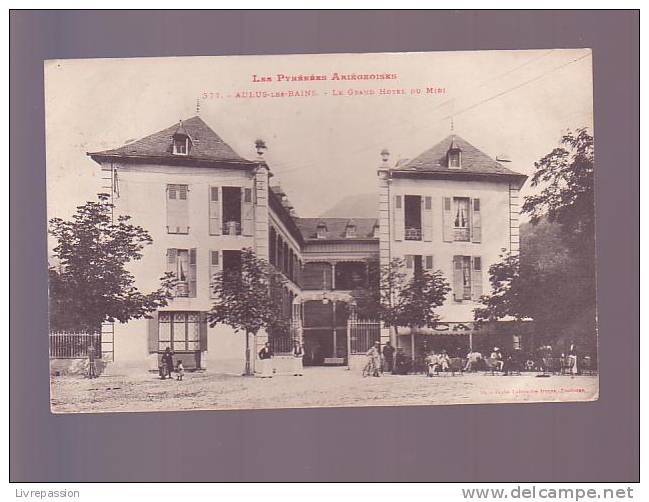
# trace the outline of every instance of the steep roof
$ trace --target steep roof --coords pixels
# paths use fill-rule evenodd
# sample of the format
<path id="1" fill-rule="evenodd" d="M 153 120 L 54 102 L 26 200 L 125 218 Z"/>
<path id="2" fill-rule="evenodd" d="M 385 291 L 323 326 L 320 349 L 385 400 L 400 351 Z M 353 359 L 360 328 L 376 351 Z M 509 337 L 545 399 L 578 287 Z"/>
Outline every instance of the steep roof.
<path id="1" fill-rule="evenodd" d="M 220 162 L 229 162 L 251 164 L 251 162 L 241 157 L 210 128 L 200 117 L 196 116 L 136 141 L 114 149 L 88 153 L 93 159 L 105 157 L 164 160 L 181 158 L 190 160 Z M 172 139 L 175 133 L 184 133 L 188 135 L 191 141 L 191 145 L 188 155 L 179 156 L 172 153 L 173 149 Z"/>
<path id="2" fill-rule="evenodd" d="M 375 239 L 374 234 L 374 227 L 378 225 L 378 220 L 374 218 L 295 218 L 296 224 L 305 240 L 362 240 Z M 317 239 L 317 229 L 320 224 L 326 225 L 326 239 Z M 345 237 L 347 226 L 351 224 L 356 227 L 355 237 Z"/>
<path id="3" fill-rule="evenodd" d="M 458 135 L 454 134 L 449 136 L 415 158 L 403 165 L 399 165 L 396 169 L 406 171 L 455 173 L 494 174 L 498 175 L 525 176 L 509 169 L 472 145 Z M 447 153 L 450 148 L 459 148 L 461 152 L 461 168 L 448 168 Z"/>

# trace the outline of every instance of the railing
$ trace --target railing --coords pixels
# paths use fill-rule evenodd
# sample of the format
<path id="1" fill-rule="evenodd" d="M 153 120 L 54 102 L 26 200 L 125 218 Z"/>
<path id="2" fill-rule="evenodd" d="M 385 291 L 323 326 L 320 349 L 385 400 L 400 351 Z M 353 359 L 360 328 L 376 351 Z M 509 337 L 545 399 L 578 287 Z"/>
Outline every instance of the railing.
<path id="1" fill-rule="evenodd" d="M 90 346 L 94 346 L 94 354 L 96 358 L 101 358 L 102 349 L 101 344 L 101 333 L 71 332 L 50 332 L 49 337 L 49 353 L 51 358 L 84 358 L 88 357 L 88 350 Z"/>
<path id="2" fill-rule="evenodd" d="M 470 235 L 470 233 L 469 228 L 460 228 L 456 227 L 455 229 L 454 227 L 454 240 L 457 241 L 469 241 Z"/>
<path id="3" fill-rule="evenodd" d="M 276 354 L 287 354 L 292 352 L 294 345 L 294 338 L 284 336 L 275 338 L 270 337 L 268 341 L 272 350 Z"/>
<path id="4" fill-rule="evenodd" d="M 376 341 L 380 341 L 380 322 L 372 320 L 367 320 L 359 319 L 353 315 L 348 318 L 348 331 L 350 338 L 350 352 L 353 354 L 364 354 L 371 348 Z"/>
<path id="5" fill-rule="evenodd" d="M 421 228 L 413 227 L 409 227 L 405 228 L 405 240 L 421 240 L 422 238 L 422 232 Z"/>
<path id="6" fill-rule="evenodd" d="M 241 235 L 241 223 L 236 221 L 230 221 L 223 224 L 223 235 Z"/>

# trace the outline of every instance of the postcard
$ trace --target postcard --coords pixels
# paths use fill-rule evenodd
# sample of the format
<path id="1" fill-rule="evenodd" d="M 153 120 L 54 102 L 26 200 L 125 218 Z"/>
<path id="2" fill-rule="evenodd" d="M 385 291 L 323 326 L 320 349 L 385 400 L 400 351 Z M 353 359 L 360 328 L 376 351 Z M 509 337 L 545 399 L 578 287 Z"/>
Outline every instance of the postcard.
<path id="1" fill-rule="evenodd" d="M 55 413 L 84 413 L 593 401 L 598 398 L 592 56 L 590 49 L 50 60 L 45 62 L 51 411 Z"/>

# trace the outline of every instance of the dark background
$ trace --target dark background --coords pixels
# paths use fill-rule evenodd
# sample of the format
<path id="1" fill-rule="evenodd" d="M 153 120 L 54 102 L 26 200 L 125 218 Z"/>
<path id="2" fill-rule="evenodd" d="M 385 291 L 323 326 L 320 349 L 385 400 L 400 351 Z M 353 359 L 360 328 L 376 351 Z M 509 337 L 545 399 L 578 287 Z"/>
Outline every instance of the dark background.
<path id="1" fill-rule="evenodd" d="M 13 11 L 10 15 L 10 121 L 11 141 L 10 164 L 10 289 L 11 307 L 10 334 L 10 476 L 12 481 L 582 481 L 639 481 L 639 80 L 639 13 L 635 11 L 194 11 Z M 47 333 L 45 137 L 43 99 L 43 59 L 60 58 L 454 50 L 568 48 L 593 47 L 595 112 L 598 285 L 600 349 L 600 400 L 592 403 L 439 406 L 424 407 L 83 415 L 53 416 L 49 411 Z"/>

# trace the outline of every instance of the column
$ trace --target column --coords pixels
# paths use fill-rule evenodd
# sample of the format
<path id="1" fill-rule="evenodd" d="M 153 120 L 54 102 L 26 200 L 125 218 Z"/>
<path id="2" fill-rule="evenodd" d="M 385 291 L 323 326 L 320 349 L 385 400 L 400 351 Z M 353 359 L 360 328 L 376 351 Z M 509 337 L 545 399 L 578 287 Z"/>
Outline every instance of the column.
<path id="1" fill-rule="evenodd" d="M 258 257 L 267 261 L 269 260 L 269 243 L 268 190 L 268 171 L 265 164 L 260 164 L 257 168 L 254 175 L 254 240 L 255 252 Z"/>
<path id="2" fill-rule="evenodd" d="M 337 305 L 336 299 L 332 300 L 332 313 L 333 335 L 333 344 L 332 357 L 337 357 L 337 343 L 336 322 L 337 324 L 336 317 L 336 303 Z"/>

